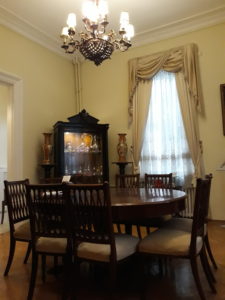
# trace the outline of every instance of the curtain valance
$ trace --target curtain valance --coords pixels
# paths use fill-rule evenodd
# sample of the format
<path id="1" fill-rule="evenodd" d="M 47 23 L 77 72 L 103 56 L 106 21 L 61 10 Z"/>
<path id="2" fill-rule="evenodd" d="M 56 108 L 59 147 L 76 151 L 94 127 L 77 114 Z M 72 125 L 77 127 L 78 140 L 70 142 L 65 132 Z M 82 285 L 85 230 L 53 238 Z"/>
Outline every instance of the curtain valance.
<path id="1" fill-rule="evenodd" d="M 134 96 L 137 86 L 140 81 L 147 81 L 151 80 L 154 75 L 160 70 L 164 70 L 170 72 L 182 72 L 188 88 L 190 95 L 191 99 L 193 100 L 198 111 L 201 111 L 202 95 L 200 81 L 199 77 L 198 58 L 198 52 L 197 45 L 193 44 L 189 44 L 187 45 L 175 48 L 162 52 L 142 57 L 131 59 L 129 62 L 129 111 L 130 119 L 132 122 L 133 114 L 133 100 Z"/>

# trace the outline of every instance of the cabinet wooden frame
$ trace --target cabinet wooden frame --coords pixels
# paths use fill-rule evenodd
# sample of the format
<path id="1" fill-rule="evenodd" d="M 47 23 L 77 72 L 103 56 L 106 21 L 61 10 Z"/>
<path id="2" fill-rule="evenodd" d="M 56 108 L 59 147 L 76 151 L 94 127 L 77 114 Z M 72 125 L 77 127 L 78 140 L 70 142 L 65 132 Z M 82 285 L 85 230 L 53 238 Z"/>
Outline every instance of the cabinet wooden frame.
<path id="1" fill-rule="evenodd" d="M 75 183 L 100 183 L 99 181 L 100 179 L 102 183 L 109 180 L 108 153 L 108 133 L 109 124 L 98 124 L 99 120 L 91 116 L 84 110 L 74 116 L 68 118 L 69 122 L 58 121 L 54 126 L 54 177 L 61 177 L 65 175 L 69 175 L 72 176 L 71 181 Z M 101 161 L 101 174 L 92 174 L 86 175 L 79 172 L 71 173 L 71 169 L 69 173 L 65 172 L 66 168 L 65 147 L 65 132 L 69 135 L 81 137 L 83 135 L 97 136 L 97 139 L 99 139 L 98 144 L 101 145 L 101 151 L 94 152 L 90 153 L 85 151 L 74 152 L 73 163 L 71 158 L 70 166 L 79 164 L 79 158 L 87 162 L 90 158 L 90 164 L 87 168 L 91 167 L 91 160 L 95 157 L 94 161 L 100 159 Z"/>
<path id="2" fill-rule="evenodd" d="M 222 116 L 223 128 L 223 133 L 225 136 L 225 84 L 220 84 L 220 87 L 221 101 Z"/>

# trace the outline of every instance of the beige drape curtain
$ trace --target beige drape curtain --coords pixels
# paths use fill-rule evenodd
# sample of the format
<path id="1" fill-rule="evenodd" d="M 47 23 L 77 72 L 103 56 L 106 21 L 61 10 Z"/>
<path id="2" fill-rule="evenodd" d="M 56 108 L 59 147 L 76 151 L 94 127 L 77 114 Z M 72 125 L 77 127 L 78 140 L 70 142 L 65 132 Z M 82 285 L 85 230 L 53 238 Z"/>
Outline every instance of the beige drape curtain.
<path id="1" fill-rule="evenodd" d="M 138 168 L 138 164 L 140 156 L 143 139 L 144 134 L 143 133 L 146 125 L 149 108 L 151 87 L 152 81 L 146 81 L 141 80 L 137 85 L 134 95 L 133 100 L 133 133 L 132 142 L 133 140 L 132 153 L 133 161 L 134 173 L 138 173 L 139 172 Z M 142 99 L 142 101 L 139 100 Z"/>
<path id="2" fill-rule="evenodd" d="M 176 79 L 181 106 L 185 129 L 189 146 L 195 169 L 196 176 L 202 176 L 202 167 L 200 166 L 201 156 L 201 150 L 198 127 L 197 116 L 197 111 L 201 111 L 202 95 L 199 77 L 198 60 L 198 50 L 196 44 L 191 44 L 171 49 L 166 51 L 143 57 L 133 59 L 129 61 L 129 118 L 132 129 L 133 156 L 135 171 L 137 171 L 141 152 L 145 125 L 147 120 L 148 110 L 149 105 L 150 93 L 147 89 L 151 90 L 152 77 L 161 70 L 177 73 Z"/>
<path id="3" fill-rule="evenodd" d="M 75 107 L 76 113 L 80 112 L 82 108 L 82 101 L 81 84 L 81 64 L 79 60 L 78 59 L 74 59 L 73 62 L 74 69 L 74 73 L 75 91 Z"/>
<path id="4" fill-rule="evenodd" d="M 190 152 L 195 169 L 195 175 L 196 177 L 204 175 L 204 168 L 202 158 L 202 151 L 201 146 L 202 146 L 201 142 L 199 138 L 199 132 L 197 112 L 195 104 L 192 100 L 185 81 L 184 76 L 182 72 L 178 72 L 176 75 L 176 82 L 178 94 L 180 101 L 180 106 L 186 134 Z"/>

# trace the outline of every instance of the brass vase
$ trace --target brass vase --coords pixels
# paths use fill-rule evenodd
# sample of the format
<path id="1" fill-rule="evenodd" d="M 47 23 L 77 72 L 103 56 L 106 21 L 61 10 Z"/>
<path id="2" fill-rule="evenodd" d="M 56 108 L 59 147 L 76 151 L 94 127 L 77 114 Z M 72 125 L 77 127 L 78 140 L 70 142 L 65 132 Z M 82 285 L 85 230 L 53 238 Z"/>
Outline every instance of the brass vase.
<path id="1" fill-rule="evenodd" d="M 51 154 L 52 150 L 51 139 L 52 133 L 43 133 L 44 137 L 44 144 L 42 146 L 44 158 L 43 159 L 42 164 L 50 164 L 51 160 Z"/>
<path id="2" fill-rule="evenodd" d="M 118 157 L 119 155 L 118 161 L 120 162 L 124 162 L 126 161 L 126 157 L 128 149 L 128 147 L 126 141 L 126 134 L 124 133 L 120 133 L 118 134 L 119 138 L 119 141 L 117 147 Z"/>

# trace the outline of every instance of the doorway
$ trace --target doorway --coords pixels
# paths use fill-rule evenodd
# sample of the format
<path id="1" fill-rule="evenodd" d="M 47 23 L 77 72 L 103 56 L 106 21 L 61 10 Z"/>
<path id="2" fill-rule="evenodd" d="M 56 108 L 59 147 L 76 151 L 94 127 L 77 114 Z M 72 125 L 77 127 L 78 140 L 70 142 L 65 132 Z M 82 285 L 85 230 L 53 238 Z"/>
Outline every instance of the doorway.
<path id="1" fill-rule="evenodd" d="M 23 85 L 22 83 L 22 79 L 16 76 L 0 70 L 0 85 L 7 85 L 9 89 L 9 96 L 7 110 L 7 180 L 20 180 L 23 176 L 23 117 L 22 119 L 23 112 L 22 89 Z"/>
<path id="2" fill-rule="evenodd" d="M 18 180 L 22 178 L 23 174 L 23 168 L 22 170 L 23 162 L 23 148 L 22 115 L 23 108 L 22 105 L 22 80 L 16 76 L 0 70 L 0 129 L 0 138 L 1 142 L 0 153 L 0 206 L 2 201 L 4 198 L 3 187 L 3 182 L 5 179 L 12 180 Z"/>

